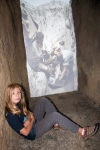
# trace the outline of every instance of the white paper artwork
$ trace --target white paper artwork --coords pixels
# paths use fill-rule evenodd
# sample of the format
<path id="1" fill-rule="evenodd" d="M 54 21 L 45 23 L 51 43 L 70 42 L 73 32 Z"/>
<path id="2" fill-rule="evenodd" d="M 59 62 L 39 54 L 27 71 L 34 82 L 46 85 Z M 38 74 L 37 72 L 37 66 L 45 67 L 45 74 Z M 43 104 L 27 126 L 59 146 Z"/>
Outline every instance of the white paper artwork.
<path id="1" fill-rule="evenodd" d="M 31 0 L 21 0 L 20 3 L 22 15 L 23 34 L 26 52 L 27 62 L 27 68 L 28 76 L 30 91 L 30 95 L 31 97 L 35 97 L 53 94 L 66 92 L 75 91 L 77 90 L 78 83 L 77 82 L 77 69 L 76 48 L 76 41 L 73 22 L 72 12 L 71 5 L 71 1 L 65 0 L 46 0 L 38 1 L 40 0 L 35 1 Z"/>

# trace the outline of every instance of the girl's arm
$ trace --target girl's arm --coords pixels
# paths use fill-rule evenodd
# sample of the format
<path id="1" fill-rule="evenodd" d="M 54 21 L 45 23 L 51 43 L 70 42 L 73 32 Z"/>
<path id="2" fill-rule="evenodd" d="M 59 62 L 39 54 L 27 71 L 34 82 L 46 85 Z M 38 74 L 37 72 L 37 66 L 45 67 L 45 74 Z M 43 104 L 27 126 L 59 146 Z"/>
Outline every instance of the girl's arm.
<path id="1" fill-rule="evenodd" d="M 33 115 L 32 111 L 31 113 L 30 111 L 29 113 L 26 120 L 23 125 L 26 127 L 30 124 L 31 120 L 31 115 Z"/>
<path id="2" fill-rule="evenodd" d="M 27 126 L 20 130 L 20 134 L 24 134 L 22 135 L 27 136 L 30 132 L 32 129 L 34 122 L 34 118 L 33 114 L 31 114 L 31 118 L 30 122 Z"/>

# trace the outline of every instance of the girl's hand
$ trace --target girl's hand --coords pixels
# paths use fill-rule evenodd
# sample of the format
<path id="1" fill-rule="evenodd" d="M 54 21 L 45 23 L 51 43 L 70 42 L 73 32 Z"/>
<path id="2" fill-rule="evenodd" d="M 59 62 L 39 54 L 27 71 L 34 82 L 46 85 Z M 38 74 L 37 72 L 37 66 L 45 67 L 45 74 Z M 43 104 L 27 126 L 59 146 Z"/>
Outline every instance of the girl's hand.
<path id="1" fill-rule="evenodd" d="M 27 117 L 27 120 L 31 121 L 31 113 L 30 111 Z"/>
<path id="2" fill-rule="evenodd" d="M 31 112 L 30 111 L 27 117 L 27 119 L 24 123 L 24 126 L 27 127 L 31 122 L 32 120 L 34 122 L 35 119 L 33 113 Z"/>
<path id="3" fill-rule="evenodd" d="M 28 116 L 27 117 L 28 120 L 31 121 L 31 119 L 34 119 L 34 116 L 32 112 L 29 112 Z"/>
<path id="4" fill-rule="evenodd" d="M 35 119 L 33 113 L 31 113 L 31 119 Z"/>

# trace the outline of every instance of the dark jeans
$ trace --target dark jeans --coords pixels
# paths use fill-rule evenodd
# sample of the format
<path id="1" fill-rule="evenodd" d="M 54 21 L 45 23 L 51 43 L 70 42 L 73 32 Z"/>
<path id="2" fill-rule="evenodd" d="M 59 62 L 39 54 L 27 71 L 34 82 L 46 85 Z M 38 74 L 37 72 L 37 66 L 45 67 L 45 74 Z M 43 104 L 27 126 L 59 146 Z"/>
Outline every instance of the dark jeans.
<path id="1" fill-rule="evenodd" d="M 78 125 L 73 122 L 69 119 L 58 112 L 57 111 L 53 104 L 46 98 L 45 97 L 41 97 L 36 104 L 34 111 L 34 115 L 37 120 L 36 127 L 36 138 L 38 138 L 42 135 L 48 131 L 52 128 L 54 124 L 60 124 L 58 125 L 65 129 L 72 131 L 74 133 L 76 133 L 78 131 L 79 127 Z M 44 118 L 44 116 L 45 112 L 46 114 Z"/>

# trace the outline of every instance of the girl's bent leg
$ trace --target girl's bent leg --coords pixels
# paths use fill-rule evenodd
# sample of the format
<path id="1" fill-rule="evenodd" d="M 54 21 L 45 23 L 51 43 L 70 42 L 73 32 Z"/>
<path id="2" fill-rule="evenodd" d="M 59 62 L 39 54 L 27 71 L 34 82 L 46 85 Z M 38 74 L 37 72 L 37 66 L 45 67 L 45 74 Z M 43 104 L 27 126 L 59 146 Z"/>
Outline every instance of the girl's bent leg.
<path id="1" fill-rule="evenodd" d="M 54 112 L 48 115 L 40 121 L 36 123 L 36 138 L 40 137 L 42 135 L 48 131 L 52 128 L 54 124 L 58 124 L 65 129 L 69 130 L 74 133 L 78 132 L 79 126 L 64 116 L 57 112 Z"/>
<path id="2" fill-rule="evenodd" d="M 54 106 L 47 98 L 43 97 L 41 97 L 37 102 L 33 113 L 34 113 L 35 118 L 39 121 L 42 119 L 43 119 L 45 113 L 49 114 L 48 115 L 53 112 L 57 112 L 56 108 Z"/>

